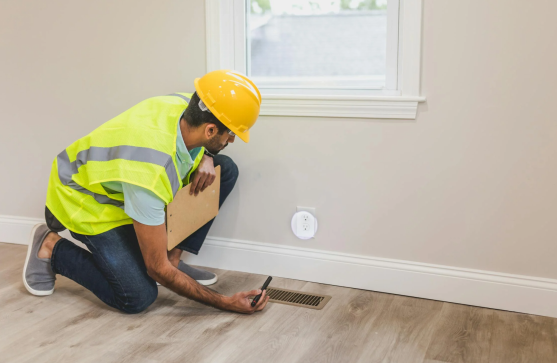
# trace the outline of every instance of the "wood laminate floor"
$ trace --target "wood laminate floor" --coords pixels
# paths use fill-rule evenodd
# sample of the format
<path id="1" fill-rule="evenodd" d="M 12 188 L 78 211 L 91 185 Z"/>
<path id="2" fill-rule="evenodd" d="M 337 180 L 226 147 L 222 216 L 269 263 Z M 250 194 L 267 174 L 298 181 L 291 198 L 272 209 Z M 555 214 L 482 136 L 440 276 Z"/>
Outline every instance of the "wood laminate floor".
<path id="1" fill-rule="evenodd" d="M 27 246 L 0 243 L 0 362 L 305 362 L 412 362 L 421 363 L 464 362 L 479 363 L 490 362 L 511 363 L 516 362 L 557 363 L 557 319 L 508 312 L 286 279 L 274 278 L 272 286 L 332 295 L 332 300 L 320 311 L 270 303 L 265 311 L 252 315 L 243 315 L 221 312 L 183 298 L 160 286 L 159 297 L 146 312 L 136 315 L 126 315 L 104 305 L 92 294 L 72 281 L 59 276 L 54 294 L 47 297 L 34 297 L 26 291 L 21 281 L 22 268 Z M 219 275 L 219 282 L 211 287 L 224 294 L 257 288 L 267 276 L 220 270 L 215 270 Z"/>

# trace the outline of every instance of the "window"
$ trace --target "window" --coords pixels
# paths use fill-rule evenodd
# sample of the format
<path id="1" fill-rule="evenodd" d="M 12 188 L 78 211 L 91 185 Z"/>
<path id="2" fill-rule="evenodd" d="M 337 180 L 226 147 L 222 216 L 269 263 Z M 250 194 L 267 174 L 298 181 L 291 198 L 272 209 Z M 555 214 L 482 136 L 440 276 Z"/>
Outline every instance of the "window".
<path id="1" fill-rule="evenodd" d="M 207 70 L 227 68 L 237 70 L 250 76 L 259 87 L 263 96 L 262 115 L 381 118 L 416 118 L 417 103 L 424 100 L 419 94 L 421 0 L 207 0 Z"/>
<path id="2" fill-rule="evenodd" d="M 380 90 L 386 88 L 387 12 L 387 0 L 318 1 L 306 0 L 272 2 L 268 0 L 249 0 L 249 8 L 246 13 L 246 30 L 247 42 L 246 71 L 263 89 L 271 89 L 276 93 L 300 93 L 306 90 L 323 93 L 353 93 L 364 90 Z M 389 8 L 396 15 L 398 8 L 398 0 L 394 0 Z M 391 48 L 395 51 L 392 57 L 396 65 L 396 47 Z M 393 16 L 393 21 L 398 22 L 398 16 Z M 392 75 L 396 81 L 396 71 Z M 392 82 L 395 89 L 396 82 Z M 393 40 L 396 45 L 396 36 Z"/>

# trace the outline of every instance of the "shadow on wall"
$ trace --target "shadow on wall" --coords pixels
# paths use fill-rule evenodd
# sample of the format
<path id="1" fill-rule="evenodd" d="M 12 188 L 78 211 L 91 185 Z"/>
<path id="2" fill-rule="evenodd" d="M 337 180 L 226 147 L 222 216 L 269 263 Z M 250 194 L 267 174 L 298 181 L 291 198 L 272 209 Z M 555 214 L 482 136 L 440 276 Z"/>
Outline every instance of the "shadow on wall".
<path id="1" fill-rule="evenodd" d="M 284 220 L 280 219 L 275 222 L 289 227 L 291 215 L 287 213 L 282 213 L 286 208 L 290 208 L 293 214 L 299 199 L 297 191 L 301 178 L 307 178 L 303 174 L 296 178 L 292 173 L 288 160 L 282 160 L 262 159 L 252 160 L 236 155 L 234 159 L 240 169 L 240 176 L 234 189 L 224 204 L 211 231 L 210 236 L 256 240 L 269 240 L 269 236 L 265 236 L 265 226 L 269 225 L 271 219 L 277 216 L 285 216 Z M 302 180 L 302 183 L 309 183 L 309 180 Z M 252 206 L 249 210 L 244 206 Z"/>

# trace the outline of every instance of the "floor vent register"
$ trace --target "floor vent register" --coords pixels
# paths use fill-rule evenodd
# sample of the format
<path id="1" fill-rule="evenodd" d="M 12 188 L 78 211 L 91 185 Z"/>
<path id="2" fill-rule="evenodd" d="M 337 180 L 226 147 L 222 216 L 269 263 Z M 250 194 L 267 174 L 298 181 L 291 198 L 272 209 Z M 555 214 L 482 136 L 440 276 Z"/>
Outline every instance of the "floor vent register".
<path id="1" fill-rule="evenodd" d="M 315 294 L 291 290 L 269 287 L 266 292 L 270 299 L 268 300 L 271 302 L 284 304 L 313 309 L 320 310 L 326 305 L 331 298 L 331 296 Z"/>

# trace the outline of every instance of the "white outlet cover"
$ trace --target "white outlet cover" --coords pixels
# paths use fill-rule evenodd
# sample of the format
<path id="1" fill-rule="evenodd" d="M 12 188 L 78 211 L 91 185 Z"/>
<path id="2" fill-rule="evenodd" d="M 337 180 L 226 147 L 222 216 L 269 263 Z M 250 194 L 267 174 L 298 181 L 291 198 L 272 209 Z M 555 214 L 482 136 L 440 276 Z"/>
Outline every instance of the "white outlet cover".
<path id="1" fill-rule="evenodd" d="M 310 213 L 306 211 L 301 211 L 294 214 L 291 223 L 291 227 L 294 234 L 299 238 L 305 240 L 309 239 L 314 238 L 316 231 L 317 233 L 318 226 L 317 219 Z"/>

